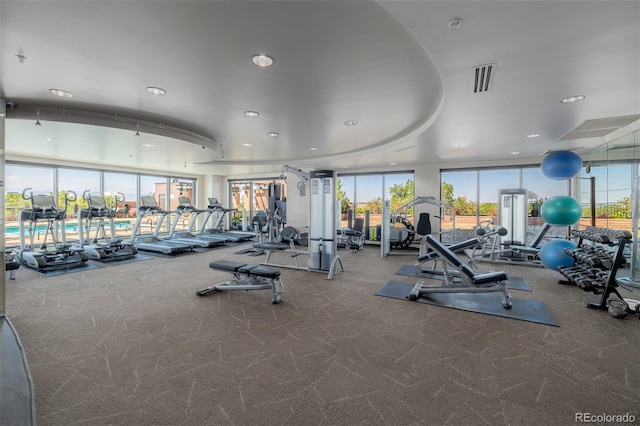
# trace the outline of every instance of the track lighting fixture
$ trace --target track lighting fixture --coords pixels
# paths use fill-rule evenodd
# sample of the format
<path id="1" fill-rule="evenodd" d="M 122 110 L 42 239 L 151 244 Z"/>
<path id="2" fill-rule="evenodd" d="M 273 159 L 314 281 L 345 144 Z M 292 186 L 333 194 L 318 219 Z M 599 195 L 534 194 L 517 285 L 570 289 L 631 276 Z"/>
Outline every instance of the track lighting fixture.
<path id="1" fill-rule="evenodd" d="M 39 120 L 39 108 L 37 111 L 37 119 L 35 125 L 35 126 L 40 127 L 41 125 L 40 121 Z"/>
<path id="2" fill-rule="evenodd" d="M 139 128 L 139 123 L 137 123 L 136 132 L 135 136 L 138 137 L 140 137 Z"/>

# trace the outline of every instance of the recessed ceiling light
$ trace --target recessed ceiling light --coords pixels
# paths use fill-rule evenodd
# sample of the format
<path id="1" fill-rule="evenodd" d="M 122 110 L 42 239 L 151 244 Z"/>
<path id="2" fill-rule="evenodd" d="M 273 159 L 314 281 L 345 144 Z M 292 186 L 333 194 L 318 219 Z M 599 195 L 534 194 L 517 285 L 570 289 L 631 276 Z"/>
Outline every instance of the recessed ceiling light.
<path id="1" fill-rule="evenodd" d="M 513 151 L 509 153 L 511 154 L 509 155 L 517 155 L 521 153 L 518 151 Z"/>
<path id="2" fill-rule="evenodd" d="M 146 89 L 147 92 L 154 95 L 164 95 L 166 94 L 166 90 L 163 89 L 158 87 L 148 86 Z"/>
<path id="3" fill-rule="evenodd" d="M 279 134 L 280 133 L 274 132 L 269 132 L 268 135 L 269 136 L 274 138 L 278 138 Z"/>
<path id="4" fill-rule="evenodd" d="M 244 114 L 245 116 L 250 117 L 258 117 L 259 115 L 259 113 L 255 111 L 245 111 Z"/>
<path id="5" fill-rule="evenodd" d="M 242 158 L 248 158 L 248 155 L 242 155 Z"/>
<path id="6" fill-rule="evenodd" d="M 347 120 L 343 123 L 347 126 L 354 126 L 358 124 L 359 123 L 355 120 Z"/>
<path id="7" fill-rule="evenodd" d="M 463 20 L 459 18 L 452 18 L 449 22 L 448 24 L 448 28 L 455 30 L 461 26 L 463 22 Z"/>
<path id="8" fill-rule="evenodd" d="M 267 55 L 261 54 L 257 54 L 252 57 L 252 61 L 255 65 L 263 68 L 271 66 L 274 62 L 273 58 Z"/>
<path id="9" fill-rule="evenodd" d="M 49 89 L 49 92 L 54 95 L 56 96 L 63 97 L 70 97 L 74 96 L 70 92 L 60 89 Z"/>
<path id="10" fill-rule="evenodd" d="M 340 166 L 343 168 L 347 168 L 349 166 L 344 165 Z"/>
<path id="11" fill-rule="evenodd" d="M 577 96 L 572 96 L 565 98 L 560 101 L 563 103 L 572 103 L 580 101 L 586 98 L 582 95 L 575 95 Z"/>
<path id="12" fill-rule="evenodd" d="M 398 164 L 395 162 L 390 162 L 392 163 L 388 163 L 393 166 Z"/>
<path id="13" fill-rule="evenodd" d="M 540 136 L 540 134 L 534 133 L 535 134 L 529 134 L 525 136 L 528 138 L 536 138 Z"/>
<path id="14" fill-rule="evenodd" d="M 242 145 L 246 147 L 250 147 L 253 145 L 250 143 L 243 143 Z"/>
<path id="15" fill-rule="evenodd" d="M 318 147 L 310 147 L 310 150 L 315 151 L 319 150 L 318 149 Z"/>
<path id="16" fill-rule="evenodd" d="M 156 146 L 153 144 L 143 143 L 142 146 L 148 148 L 152 148 Z"/>

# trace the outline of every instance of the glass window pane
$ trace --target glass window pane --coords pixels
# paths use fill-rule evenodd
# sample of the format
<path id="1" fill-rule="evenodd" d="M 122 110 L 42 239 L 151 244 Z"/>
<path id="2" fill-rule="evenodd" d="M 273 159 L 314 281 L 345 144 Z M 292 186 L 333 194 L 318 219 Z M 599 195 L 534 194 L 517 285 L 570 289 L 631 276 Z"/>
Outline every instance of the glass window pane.
<path id="1" fill-rule="evenodd" d="M 251 220 L 255 215 L 255 211 L 260 210 L 266 213 L 269 207 L 268 200 L 269 193 L 268 188 L 268 182 L 258 182 L 244 181 L 235 181 L 230 183 L 230 209 L 235 212 L 235 222 L 233 217 L 225 217 L 224 227 L 228 229 L 231 228 L 241 228 L 243 218 L 247 226 L 247 220 Z M 218 218 L 212 216 L 213 224 Z M 251 193 L 253 190 L 253 197 Z"/>
<path id="2" fill-rule="evenodd" d="M 99 194 L 100 190 L 100 171 L 95 171 L 72 169 L 67 169 L 61 168 L 58 172 L 58 197 L 57 201 L 60 208 L 64 208 L 66 195 L 71 192 L 75 193 L 76 201 L 67 203 L 67 219 L 77 220 L 77 213 L 79 209 L 88 207 L 88 203 L 83 196 L 86 190 L 88 194 Z"/>
<path id="3" fill-rule="evenodd" d="M 336 194 L 337 198 L 340 202 L 340 222 L 338 225 L 339 228 L 353 228 L 353 226 L 355 215 L 355 207 L 354 203 L 355 199 L 355 176 L 343 176 L 336 178 Z M 349 216 L 351 220 L 349 224 Z"/>
<path id="4" fill-rule="evenodd" d="M 631 196 L 633 184 L 633 172 L 634 168 L 632 164 L 605 164 L 601 165 L 591 165 L 589 175 L 583 168 L 582 177 L 586 178 L 595 177 L 595 182 L 596 226 L 617 229 L 630 229 L 629 224 L 631 217 Z M 590 203 L 591 195 L 589 181 L 582 181 L 579 200 L 583 207 L 583 215 L 581 221 L 581 227 L 589 226 L 591 214 Z"/>
<path id="5" fill-rule="evenodd" d="M 143 175 L 145 176 L 140 176 L 140 196 L 148 196 L 153 197 L 160 208 L 166 210 L 168 209 L 167 200 L 168 196 L 167 177 L 151 176 Z M 162 224 L 160 232 L 168 232 L 170 224 L 170 217 L 168 220 L 165 216 L 154 214 L 141 223 L 141 232 L 150 232 L 149 229 L 153 230 L 156 225 L 158 220 L 162 220 Z M 142 230 L 146 225 L 146 229 Z"/>
<path id="6" fill-rule="evenodd" d="M 124 200 L 118 201 L 116 217 L 121 218 L 130 218 L 135 217 L 135 212 L 137 204 L 137 176 L 132 174 L 104 172 L 103 178 L 104 182 L 104 196 L 114 196 L 117 194 L 121 194 L 124 196 Z"/>
<path id="7" fill-rule="evenodd" d="M 529 201 L 528 209 L 529 215 L 527 233 L 527 242 L 533 241 L 545 222 L 540 215 L 540 208 L 545 199 L 558 195 L 569 195 L 569 180 L 552 180 L 545 177 L 541 172 L 539 167 L 533 168 L 526 168 L 522 170 L 522 184 L 523 188 L 529 190 L 532 197 Z M 567 228 L 563 226 L 553 226 L 546 231 L 545 240 L 551 238 L 564 237 L 567 233 Z"/>
<path id="8" fill-rule="evenodd" d="M 463 171 L 441 172 L 441 200 L 446 204 L 451 205 L 455 214 L 456 240 L 462 240 L 476 236 L 473 232 L 478 225 L 477 206 L 478 195 L 477 194 L 477 187 L 478 171 Z M 452 220 L 448 217 L 442 218 L 441 229 L 444 231 L 453 229 L 453 225 Z"/>
<path id="9" fill-rule="evenodd" d="M 411 174 L 385 174 L 385 198 L 390 200 L 391 213 L 395 212 L 398 208 L 414 199 L 414 176 L 412 172 Z M 410 214 L 413 215 L 413 209 L 410 209 Z"/>
<path id="10" fill-rule="evenodd" d="M 22 193 L 26 188 L 31 188 L 30 192 L 37 194 L 53 194 L 54 169 L 50 168 L 6 164 L 5 170 L 5 248 L 13 248 L 19 246 L 19 213 L 22 209 L 31 207 L 30 201 L 26 200 L 22 197 Z"/>
<path id="11" fill-rule="evenodd" d="M 356 176 L 355 197 L 356 203 L 356 218 L 364 218 L 365 230 L 367 225 L 367 215 L 369 219 L 369 228 L 376 231 L 369 231 L 369 238 L 379 240 L 380 236 L 379 230 L 382 222 L 382 197 L 383 193 L 382 182 L 382 175 L 364 175 L 360 176 Z"/>
<path id="12" fill-rule="evenodd" d="M 180 204 L 180 197 L 184 197 L 188 198 L 190 202 L 193 200 L 195 181 L 191 179 L 185 179 L 171 178 L 168 197 L 169 197 L 169 212 L 170 224 L 175 223 L 175 230 L 182 231 L 189 229 L 190 223 L 192 216 L 189 212 L 177 209 Z"/>
<path id="13" fill-rule="evenodd" d="M 497 214 L 498 193 L 500 189 L 520 188 L 519 174 L 519 170 L 515 169 L 500 169 L 498 170 L 481 170 L 479 173 L 479 191 L 480 215 L 489 216 Z"/>

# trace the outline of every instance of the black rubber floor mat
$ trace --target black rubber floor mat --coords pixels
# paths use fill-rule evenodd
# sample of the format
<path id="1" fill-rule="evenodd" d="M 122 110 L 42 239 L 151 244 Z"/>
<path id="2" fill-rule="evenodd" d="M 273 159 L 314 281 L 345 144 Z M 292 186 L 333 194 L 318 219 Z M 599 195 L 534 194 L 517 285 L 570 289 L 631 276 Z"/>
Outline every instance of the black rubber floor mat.
<path id="1" fill-rule="evenodd" d="M 422 303 L 480 313 L 514 319 L 555 326 L 560 326 L 556 321 L 543 302 L 527 299 L 511 298 L 512 308 L 507 310 L 502 307 L 500 296 L 484 293 L 437 293 L 419 297 L 416 301 Z M 374 294 L 380 296 L 409 301 L 406 297 L 415 284 L 401 281 L 390 281 Z"/>
<path id="2" fill-rule="evenodd" d="M 46 271 L 41 271 L 44 275 L 49 276 L 57 276 L 66 274 L 71 273 L 85 271 L 100 268 L 105 265 L 99 264 L 90 263 L 86 263 L 81 266 L 69 268 L 64 268 Z"/>
<path id="3" fill-rule="evenodd" d="M 405 276 L 428 279 L 440 279 L 437 274 L 435 274 L 432 272 L 422 271 L 420 265 L 404 265 L 394 274 Z M 523 278 L 519 277 L 510 277 L 506 284 L 507 288 L 515 290 L 532 291 L 527 282 Z M 455 283 L 461 280 L 454 278 Z"/>

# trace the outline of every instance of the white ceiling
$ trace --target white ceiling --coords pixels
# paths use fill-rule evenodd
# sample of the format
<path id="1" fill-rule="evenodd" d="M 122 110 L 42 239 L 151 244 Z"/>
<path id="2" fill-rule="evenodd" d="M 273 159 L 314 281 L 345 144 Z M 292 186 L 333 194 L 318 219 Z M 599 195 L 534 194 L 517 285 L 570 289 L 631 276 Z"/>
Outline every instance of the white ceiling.
<path id="1" fill-rule="evenodd" d="M 586 120 L 640 114 L 640 2 L 636 1 L 219 1 L 5 1 L 0 1 L 0 95 L 15 106 L 6 113 L 6 159 L 42 157 L 63 161 L 186 174 L 237 175 L 280 171 L 285 163 L 305 170 L 324 168 L 344 170 L 389 167 L 391 162 L 404 170 L 423 163 L 442 165 L 494 160 L 531 162 L 547 150 L 587 148 L 606 142 L 606 136 L 557 141 Z M 488 63 L 495 64 L 488 92 L 472 93 L 472 69 Z M 275 64 L 262 70 L 250 62 L 255 52 L 273 55 Z M 52 87 L 74 93 L 72 98 L 58 98 L 48 92 Z M 157 97 L 146 92 L 147 85 L 165 88 L 168 94 Z M 574 95 L 587 96 L 581 103 L 561 104 L 561 98 Z M 464 20 L 455 31 L 447 25 L 453 17 Z M 259 111 L 259 118 L 246 118 L 244 111 Z M 625 130 L 639 128 L 638 120 L 633 121 Z M 357 120 L 357 126 L 345 126 L 345 120 Z M 267 132 L 279 132 L 279 138 L 268 137 Z M 39 110 L 41 126 L 34 126 Z M 27 57 L 22 64 L 15 55 Z"/>

